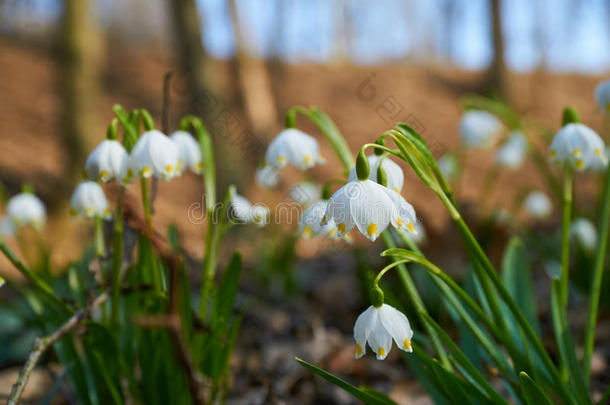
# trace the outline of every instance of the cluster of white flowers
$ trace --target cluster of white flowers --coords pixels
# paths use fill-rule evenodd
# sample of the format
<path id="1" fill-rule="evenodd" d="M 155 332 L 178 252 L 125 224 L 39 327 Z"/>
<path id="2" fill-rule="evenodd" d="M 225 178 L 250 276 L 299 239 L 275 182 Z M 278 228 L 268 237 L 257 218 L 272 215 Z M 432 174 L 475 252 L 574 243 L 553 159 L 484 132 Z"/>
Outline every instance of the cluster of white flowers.
<path id="1" fill-rule="evenodd" d="M 558 165 L 571 167 L 579 171 L 587 169 L 598 169 L 607 165 L 607 154 L 605 146 L 602 139 L 595 131 L 583 124 L 579 123 L 569 123 L 561 128 L 555 136 L 550 146 L 550 157 L 552 162 Z"/>

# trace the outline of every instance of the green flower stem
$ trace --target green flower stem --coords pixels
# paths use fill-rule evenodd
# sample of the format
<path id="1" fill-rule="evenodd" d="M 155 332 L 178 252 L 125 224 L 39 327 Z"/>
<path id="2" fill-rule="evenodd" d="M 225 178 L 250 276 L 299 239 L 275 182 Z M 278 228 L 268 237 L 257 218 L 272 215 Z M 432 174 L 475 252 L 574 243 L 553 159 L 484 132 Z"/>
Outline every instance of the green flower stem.
<path id="1" fill-rule="evenodd" d="M 103 257 L 105 254 L 105 243 L 104 239 L 103 220 L 99 215 L 94 216 L 95 238 L 96 255 L 99 257 Z"/>
<path id="2" fill-rule="evenodd" d="M 562 203 L 563 207 L 562 224 L 562 239 L 561 262 L 560 288 L 562 301 L 565 308 L 567 309 L 568 302 L 569 280 L 569 265 L 570 243 L 569 236 L 572 207 L 573 181 L 573 177 L 571 169 L 567 166 L 565 171 L 564 178 L 563 199 Z"/>
<path id="3" fill-rule="evenodd" d="M 147 230 L 150 234 L 152 231 L 152 221 L 150 199 L 148 183 L 147 179 L 143 177 L 140 178 L 141 188 L 141 195 Z"/>
<path id="4" fill-rule="evenodd" d="M 436 331 L 426 322 L 422 314 L 427 314 L 427 311 L 423 302 L 415 286 L 414 282 L 410 276 L 404 264 L 397 264 L 397 271 L 401 282 L 415 308 L 416 313 L 418 316 L 431 340 L 432 345 L 439 357 L 440 362 L 445 368 L 450 370 L 452 367 L 446 352 Z M 388 248 L 392 248 L 396 247 L 391 235 L 388 231 L 384 231 L 381 235 L 384 242 Z M 397 261 L 393 257 L 392 260 Z"/>
<path id="5" fill-rule="evenodd" d="M 0 237 L 0 250 L 20 273 L 33 284 L 36 289 L 68 314 L 72 315 L 74 311 L 62 300 L 55 294 L 50 286 L 36 274 L 26 267 L 5 243 Z"/>
<path id="6" fill-rule="evenodd" d="M 122 202 L 125 188 L 121 187 L 118 197 L 116 206 L 113 231 L 113 247 L 112 270 L 112 282 L 111 317 L 112 324 L 117 325 L 119 322 L 120 298 L 121 288 L 121 270 L 123 254 L 123 229 L 122 206 Z"/>
<path id="7" fill-rule="evenodd" d="M 394 150 L 385 146 L 374 143 L 365 143 L 360 149 L 364 151 L 367 148 L 371 147 L 371 148 L 383 151 L 393 155 L 396 156 L 400 157 L 401 155 L 399 150 Z"/>
<path id="8" fill-rule="evenodd" d="M 583 370 L 586 383 L 589 385 L 591 360 L 593 351 L 595 330 L 599 303 L 608 237 L 610 220 L 610 164 L 606 171 L 604 185 L 602 210 L 599 227 L 599 240 L 596 253 L 594 267 L 591 282 L 587 319 L 585 329 L 583 355 Z"/>

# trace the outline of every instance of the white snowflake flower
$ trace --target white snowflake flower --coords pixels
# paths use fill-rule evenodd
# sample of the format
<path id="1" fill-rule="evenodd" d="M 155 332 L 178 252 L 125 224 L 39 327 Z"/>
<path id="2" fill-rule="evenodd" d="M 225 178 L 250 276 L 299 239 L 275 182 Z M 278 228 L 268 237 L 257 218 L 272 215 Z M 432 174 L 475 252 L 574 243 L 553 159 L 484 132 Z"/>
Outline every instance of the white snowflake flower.
<path id="1" fill-rule="evenodd" d="M 89 155 L 85 164 L 85 170 L 86 178 L 90 180 L 98 180 L 106 183 L 114 178 L 119 178 L 120 174 L 121 168 L 130 157 L 120 142 L 116 140 L 104 139 Z"/>
<path id="2" fill-rule="evenodd" d="M 398 348 L 408 352 L 412 352 L 411 340 L 414 335 L 407 318 L 404 314 L 388 304 L 383 304 L 379 307 L 371 306 L 358 317 L 354 327 L 354 338 L 356 342 L 356 352 L 355 357 L 360 358 L 365 355 L 367 343 L 376 355 L 377 359 L 381 360 L 385 359 L 391 349 L 393 340 Z"/>
<path id="3" fill-rule="evenodd" d="M 507 141 L 500 147 L 496 153 L 496 164 L 500 166 L 512 169 L 518 169 L 523 164 L 527 151 L 527 140 L 524 134 L 520 130 L 515 130 L 510 133 Z"/>
<path id="4" fill-rule="evenodd" d="M 595 226 L 589 219 L 583 218 L 577 218 L 572 221 L 570 228 L 570 236 L 577 241 L 584 250 L 589 252 L 595 250 L 597 243 L 597 232 Z"/>
<path id="5" fill-rule="evenodd" d="M 40 199 L 33 194 L 25 192 L 27 193 L 21 193 L 13 197 L 8 201 L 6 210 L 7 216 L 12 223 L 14 229 L 24 226 L 30 225 L 39 230 L 43 227 L 46 221 L 46 210 L 44 205 Z"/>
<path id="6" fill-rule="evenodd" d="M 264 166 L 257 168 L 255 172 L 255 179 L 258 184 L 267 189 L 271 189 L 277 186 L 279 181 L 279 176 L 278 169 L 272 166 L 268 165 L 264 165 Z"/>
<path id="7" fill-rule="evenodd" d="M 280 132 L 271 142 L 266 152 L 265 161 L 266 164 L 280 169 L 286 166 L 288 163 L 299 169 L 304 170 L 312 167 L 317 163 L 319 164 L 324 162 L 319 153 L 319 148 L 318 143 L 315 138 L 295 128 L 287 128 Z"/>
<path id="8" fill-rule="evenodd" d="M 486 111 L 478 110 L 469 110 L 464 113 L 459 125 L 460 135 L 466 147 L 477 148 L 487 148 L 493 145 L 503 128 L 501 121 L 494 115 Z"/>
<path id="9" fill-rule="evenodd" d="M 87 218 L 93 218 L 97 217 L 107 219 L 111 217 L 111 213 L 104 191 L 98 183 L 91 181 L 87 181 L 79 183 L 72 195 L 70 202 L 70 212 L 72 216 L 80 215 Z"/>
<path id="10" fill-rule="evenodd" d="M 550 158 L 552 162 L 558 165 L 568 165 L 580 171 L 590 168 L 599 168 L 607 165 L 606 149 L 602 139 L 595 131 L 583 124 L 579 123 L 570 123 L 561 128 L 554 137 L 550 147 Z"/>
<path id="11" fill-rule="evenodd" d="M 137 175 L 147 178 L 153 175 L 161 179 L 168 180 L 180 174 L 179 167 L 179 152 L 174 142 L 164 134 L 156 130 L 152 130 L 146 132 L 141 135 L 131 152 L 130 163 L 126 169 L 126 172 L 130 167 L 135 170 Z"/>
<path id="12" fill-rule="evenodd" d="M 170 136 L 170 140 L 175 144 L 178 150 L 178 172 L 182 173 L 185 167 L 190 168 L 194 173 L 201 174 L 203 170 L 203 164 L 201 150 L 200 146 L 196 139 L 187 131 L 176 131 Z"/>
<path id="13" fill-rule="evenodd" d="M 551 202 L 547 195 L 542 192 L 538 191 L 533 191 L 526 196 L 524 203 L 525 207 L 528 214 L 535 218 L 543 218 L 547 217 L 551 214 L 552 206 Z"/>
<path id="14" fill-rule="evenodd" d="M 263 228 L 268 222 L 270 213 L 269 208 L 263 205 L 259 204 L 252 205 L 246 198 L 233 191 L 231 194 L 230 205 L 233 218 L 246 223 L 253 223 Z"/>

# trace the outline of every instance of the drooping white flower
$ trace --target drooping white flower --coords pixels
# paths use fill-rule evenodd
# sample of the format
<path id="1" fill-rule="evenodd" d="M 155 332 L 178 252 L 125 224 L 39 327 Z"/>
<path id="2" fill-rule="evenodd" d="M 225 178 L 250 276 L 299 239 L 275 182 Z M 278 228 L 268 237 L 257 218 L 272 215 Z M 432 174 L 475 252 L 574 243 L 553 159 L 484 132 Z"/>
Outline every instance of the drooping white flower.
<path id="1" fill-rule="evenodd" d="M 304 170 L 313 167 L 316 163 L 321 164 L 324 160 L 320 157 L 318 143 L 315 138 L 295 128 L 288 128 L 281 131 L 271 142 L 267 150 L 265 158 L 265 164 L 281 169 L 288 163 L 299 169 Z"/>
<path id="2" fill-rule="evenodd" d="M 125 164 L 129 156 L 120 142 L 116 140 L 104 139 L 89 155 L 85 164 L 85 170 L 86 178 L 92 180 L 97 180 L 105 182 L 120 176 L 121 167 Z"/>
<path id="3" fill-rule="evenodd" d="M 0 276 L 0 287 L 4 286 L 5 284 L 5 280 L 4 278 Z"/>
<path id="4" fill-rule="evenodd" d="M 328 204 L 328 200 L 320 200 L 310 205 L 304 211 L 299 220 L 299 234 L 306 238 L 313 238 L 317 236 L 325 235 L 330 237 L 333 239 L 337 239 L 341 238 L 338 234 L 336 225 L 332 219 L 323 224 L 322 222 Z"/>
<path id="5" fill-rule="evenodd" d="M 550 199 L 543 192 L 537 191 L 533 191 L 528 194 L 525 199 L 524 203 L 526 210 L 528 214 L 535 218 L 544 218 L 551 214 L 552 206 Z"/>
<path id="6" fill-rule="evenodd" d="M 420 245 L 425 243 L 427 239 L 427 235 L 425 229 L 420 221 L 414 223 L 415 232 L 408 233 L 407 235 L 416 245 Z"/>
<path id="7" fill-rule="evenodd" d="M 289 190 L 289 195 L 292 200 L 298 204 L 305 207 L 320 199 L 321 192 L 319 187 L 316 183 L 308 181 L 298 183 Z"/>
<path id="8" fill-rule="evenodd" d="M 554 137 L 550 147 L 550 158 L 552 162 L 558 165 L 569 165 L 577 170 L 581 171 L 588 168 L 597 168 L 605 166 L 607 162 L 606 150 L 603 141 L 595 131 L 583 124 L 579 123 L 570 123 L 561 128 Z"/>
<path id="9" fill-rule="evenodd" d="M 263 205 L 259 204 L 252 205 L 246 198 L 238 194 L 234 191 L 232 191 L 230 201 L 230 207 L 233 218 L 246 223 L 253 223 L 261 227 L 265 226 L 268 222 L 269 216 L 269 208 Z"/>
<path id="10" fill-rule="evenodd" d="M 268 165 L 264 165 L 264 166 L 257 168 L 255 172 L 255 178 L 258 184 L 267 189 L 270 189 L 276 187 L 279 181 L 278 169 L 272 166 Z"/>
<path id="11" fill-rule="evenodd" d="M 7 215 L 15 229 L 17 227 L 29 225 L 39 230 L 44 226 L 46 219 L 46 210 L 44 205 L 40 199 L 31 193 L 21 193 L 9 199 L 6 210 Z"/>
<path id="12" fill-rule="evenodd" d="M 494 115 L 486 111 L 478 110 L 469 110 L 464 113 L 461 119 L 459 127 L 461 137 L 466 147 L 477 148 L 487 148 L 493 145 L 503 128 L 501 121 Z"/>
<path id="13" fill-rule="evenodd" d="M 187 167 L 191 169 L 194 173 L 201 174 L 203 170 L 203 164 L 201 150 L 199 143 L 196 140 L 189 132 L 183 131 L 175 131 L 170 137 L 171 141 L 173 141 L 178 150 L 178 170 L 180 173 Z"/>
<path id="14" fill-rule="evenodd" d="M 381 163 L 382 167 L 386 174 L 387 182 L 387 188 L 388 188 L 397 192 L 401 192 L 404 182 L 404 174 L 399 165 L 387 157 L 385 157 Z M 372 154 L 367 157 L 370 170 L 369 175 L 369 179 L 377 183 L 377 174 L 380 162 L 383 156 Z M 358 179 L 355 166 L 349 171 L 349 180 L 354 181 Z"/>
<path id="15" fill-rule="evenodd" d="M 70 202 L 70 212 L 72 216 L 80 215 L 89 218 L 93 218 L 97 217 L 102 218 L 110 218 L 111 214 L 106 197 L 101 187 L 98 183 L 91 181 L 84 181 L 78 185 L 72 195 Z"/>
<path id="16" fill-rule="evenodd" d="M 323 223 L 333 220 L 337 225 L 340 237 L 350 231 L 356 226 L 360 232 L 373 242 L 390 223 L 396 228 L 405 228 L 413 231 L 414 213 L 409 203 L 402 204 L 403 199 L 399 194 L 369 179 L 362 181 L 350 181 L 333 194 L 328 203 L 326 213 L 323 219 Z"/>
<path id="17" fill-rule="evenodd" d="M 450 154 L 445 154 L 439 158 L 437 163 L 442 174 L 446 179 L 451 180 L 456 178 L 459 172 L 459 167 L 457 159 L 454 155 Z"/>
<path id="18" fill-rule="evenodd" d="M 589 220 L 585 218 L 577 218 L 572 221 L 570 229 L 570 236 L 576 240 L 584 250 L 588 251 L 592 251 L 596 248 L 597 242 L 597 232 L 595 227 L 593 223 Z"/>
<path id="19" fill-rule="evenodd" d="M 179 167 L 179 154 L 178 149 L 175 144 L 171 139 L 161 132 L 157 130 L 152 130 L 143 133 L 138 140 L 131 153 L 129 166 L 136 171 L 136 174 L 142 177 L 147 178 L 153 175 L 164 180 L 168 180 L 180 174 Z"/>
<path id="20" fill-rule="evenodd" d="M 595 92 L 595 97 L 600 109 L 607 114 L 610 115 L 610 80 L 605 80 L 607 81 L 602 82 L 596 87 Z"/>
<path id="21" fill-rule="evenodd" d="M 507 141 L 500 147 L 496 153 L 496 164 L 505 167 L 512 169 L 518 169 L 522 164 L 527 152 L 527 141 L 525 136 L 520 130 L 515 130 L 510 133 Z"/>
<path id="22" fill-rule="evenodd" d="M 388 304 L 383 304 L 379 307 L 371 306 L 357 318 L 354 328 L 354 338 L 356 342 L 356 352 L 355 357 L 360 358 L 365 355 L 367 343 L 376 355 L 377 359 L 381 360 L 385 359 L 391 349 L 393 340 L 398 348 L 408 352 L 412 352 L 411 340 L 414 335 L 407 318 L 404 314 Z"/>

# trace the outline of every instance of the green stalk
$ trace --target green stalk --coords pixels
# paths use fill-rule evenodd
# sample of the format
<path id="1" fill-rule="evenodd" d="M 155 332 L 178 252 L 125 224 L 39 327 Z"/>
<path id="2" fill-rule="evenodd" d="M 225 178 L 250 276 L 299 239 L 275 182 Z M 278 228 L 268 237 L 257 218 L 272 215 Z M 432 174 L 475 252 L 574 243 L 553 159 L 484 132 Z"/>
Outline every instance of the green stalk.
<path id="1" fill-rule="evenodd" d="M 214 212 L 208 212 L 207 219 L 208 225 L 205 240 L 205 254 L 203 262 L 203 276 L 201 290 L 201 296 L 199 306 L 199 316 L 203 319 L 207 319 L 207 311 L 209 298 L 211 291 L 211 287 L 215 276 L 216 262 L 216 254 L 218 243 L 218 234 L 214 225 Z"/>
<path id="2" fill-rule="evenodd" d="M 121 187 L 117 201 L 113 231 L 113 248 L 112 271 L 112 289 L 111 312 L 111 320 L 112 324 L 117 325 L 119 322 L 120 296 L 121 290 L 121 270 L 123 254 L 123 229 L 122 206 L 122 201 L 125 188 Z"/>
<path id="3" fill-rule="evenodd" d="M 589 294 L 590 294 L 587 319 L 585 329 L 583 355 L 583 370 L 586 383 L 589 384 L 591 370 L 590 369 L 594 343 L 594 338 L 603 274 L 609 229 L 610 215 L 610 164 L 605 175 L 602 210 L 599 228 L 599 239 Z"/>
<path id="4" fill-rule="evenodd" d="M 415 308 L 415 311 L 418 316 L 431 340 L 432 345 L 439 357 L 441 364 L 447 369 L 451 369 L 451 364 L 444 348 L 436 332 L 425 320 L 423 314 L 427 314 L 427 311 L 423 302 L 415 286 L 414 282 L 410 276 L 404 264 L 397 265 L 397 271 L 401 282 Z M 388 231 L 384 231 L 381 235 L 384 242 L 388 248 L 392 248 L 396 247 L 391 235 Z M 399 260 L 392 258 L 394 262 Z"/>
<path id="5" fill-rule="evenodd" d="M 105 254 L 105 243 L 104 239 L 103 220 L 99 215 L 94 216 L 95 238 L 96 255 L 99 257 L 103 257 Z"/>
<path id="6" fill-rule="evenodd" d="M 33 284 L 36 289 L 68 314 L 73 314 L 73 310 L 62 300 L 55 294 L 50 286 L 36 274 L 26 267 L 5 243 L 0 237 L 0 250 L 20 273 Z"/>
<path id="7" fill-rule="evenodd" d="M 148 233 L 152 233 L 152 229 L 151 210 L 149 190 L 147 179 L 143 177 L 140 178 L 141 188 L 141 194 L 144 212 L 147 229 Z"/>
<path id="8" fill-rule="evenodd" d="M 573 177 L 571 169 L 567 165 L 564 176 L 563 200 L 562 231 L 561 269 L 560 282 L 561 299 L 564 306 L 567 310 L 568 302 L 569 280 L 569 260 L 570 242 L 569 237 L 572 206 L 573 182 Z"/>

